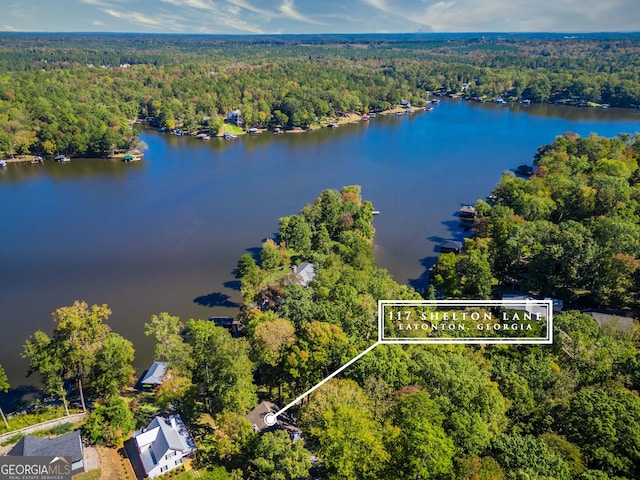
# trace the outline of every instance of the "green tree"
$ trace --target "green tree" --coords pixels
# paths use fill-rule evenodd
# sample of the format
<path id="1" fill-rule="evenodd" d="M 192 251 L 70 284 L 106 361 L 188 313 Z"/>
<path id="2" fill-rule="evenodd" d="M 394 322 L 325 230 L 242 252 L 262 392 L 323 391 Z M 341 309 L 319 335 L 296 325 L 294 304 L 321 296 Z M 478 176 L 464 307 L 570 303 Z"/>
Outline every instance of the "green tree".
<path id="1" fill-rule="evenodd" d="M 85 431 L 91 443 L 98 443 L 113 447 L 122 446 L 122 442 L 128 437 L 135 427 L 135 423 L 133 414 L 125 400 L 119 397 L 113 397 L 103 404 L 101 403 L 96 404 L 94 410 L 91 411 L 85 424 Z"/>
<path id="2" fill-rule="evenodd" d="M 459 298 L 462 294 L 462 283 L 458 268 L 459 259 L 457 255 L 453 253 L 445 253 L 439 256 L 438 262 L 433 269 L 433 285 L 438 290 L 447 298 Z"/>
<path id="3" fill-rule="evenodd" d="M 188 320 L 187 325 L 187 334 L 193 352 L 192 356 L 194 364 L 193 375 L 194 382 L 201 383 L 205 396 L 208 400 L 211 412 L 231 411 L 243 414 L 247 412 L 255 405 L 257 400 L 253 380 L 253 372 L 254 366 L 249 357 L 249 343 L 243 338 L 235 339 L 225 328 L 215 326 L 211 321 L 197 320 Z"/>
<path id="4" fill-rule="evenodd" d="M 383 431 L 381 425 L 375 421 L 371 402 L 357 384 L 350 380 L 332 380 L 324 385 L 315 392 L 312 399 L 303 410 L 301 420 L 303 426 L 308 431 L 313 443 L 318 447 L 317 452 L 326 467 L 328 480 L 373 480 L 378 478 L 390 457 L 383 443 Z"/>
<path id="5" fill-rule="evenodd" d="M 52 315 L 56 325 L 51 339 L 43 332 L 36 332 L 25 344 L 23 356 L 29 359 L 31 371 L 40 371 L 48 391 L 60 393 L 64 400 L 63 379 L 73 379 L 77 384 L 80 394 L 83 410 L 86 410 L 83 391 L 83 381 L 95 377 L 96 357 L 110 331 L 110 327 L 103 322 L 112 314 L 106 305 L 93 305 L 90 309 L 85 302 L 76 301 L 72 306 L 59 308 Z"/>
<path id="6" fill-rule="evenodd" d="M 432 399 L 439 405 L 444 417 L 443 425 L 461 454 L 477 454 L 483 451 L 497 435 L 504 431 L 507 425 L 506 413 L 508 406 L 508 402 L 501 393 L 496 382 L 492 381 L 488 374 L 487 360 L 480 355 L 469 351 L 444 351 L 432 349 L 421 349 L 413 351 L 414 371 L 416 380 L 429 391 Z"/>
<path id="7" fill-rule="evenodd" d="M 577 393 L 562 416 L 563 430 L 569 440 L 581 448 L 588 467 L 602 470 L 613 476 L 623 476 L 634 479 L 640 475 L 640 399 L 636 394 L 616 388 L 613 389 L 584 389 Z"/>
<path id="8" fill-rule="evenodd" d="M 184 330 L 185 326 L 178 316 L 171 316 L 168 312 L 163 312 L 158 315 L 151 315 L 151 321 L 145 324 L 145 334 L 154 336 L 156 340 L 155 354 L 155 358 L 160 359 L 165 359 L 171 368 L 176 370 L 183 376 L 190 376 L 191 369 L 193 364 L 192 349 L 191 345 L 185 342 L 181 334 Z"/>
<path id="9" fill-rule="evenodd" d="M 553 478 L 559 480 L 568 480 L 572 478 L 570 470 L 565 461 L 551 450 L 545 442 L 530 435 L 522 435 L 515 433 L 499 435 L 493 443 L 494 456 L 509 475 L 515 478 Z"/>
<path id="10" fill-rule="evenodd" d="M 312 236 L 312 231 L 310 226 L 306 221 L 304 217 L 300 215 L 292 215 L 280 219 L 280 240 L 290 249 L 305 257 L 308 256 L 311 250 Z"/>
<path id="11" fill-rule="evenodd" d="M 252 449 L 251 458 L 247 470 L 249 479 L 264 480 L 300 480 L 308 478 L 311 465 L 311 453 L 304 446 L 302 441 L 292 442 L 287 432 L 280 430 L 273 432 L 267 432 L 258 436 Z"/>
<path id="12" fill-rule="evenodd" d="M 394 413 L 394 424 L 400 428 L 400 434 L 389 451 L 392 459 L 390 467 L 391 471 L 396 478 L 435 479 L 444 478 L 453 474 L 453 466 L 452 459 L 455 453 L 453 442 L 444 431 L 442 424 L 444 418 L 436 402 L 423 390 L 418 390 L 412 393 L 405 394 L 400 397 Z"/>
<path id="13" fill-rule="evenodd" d="M 201 439 L 200 445 L 204 448 L 202 454 L 212 463 L 221 463 L 231 469 L 240 467 L 247 464 L 246 456 L 250 451 L 255 439 L 257 435 L 253 427 L 244 415 L 229 411 L 225 411 L 214 415 L 211 428 L 206 429 L 206 433 Z"/>
<path id="14" fill-rule="evenodd" d="M 96 354 L 92 385 L 95 392 L 104 397 L 109 397 L 119 394 L 122 389 L 130 383 L 134 375 L 134 370 L 132 365 L 134 358 L 134 349 L 132 343 L 117 333 L 110 332 L 106 337 Z"/>

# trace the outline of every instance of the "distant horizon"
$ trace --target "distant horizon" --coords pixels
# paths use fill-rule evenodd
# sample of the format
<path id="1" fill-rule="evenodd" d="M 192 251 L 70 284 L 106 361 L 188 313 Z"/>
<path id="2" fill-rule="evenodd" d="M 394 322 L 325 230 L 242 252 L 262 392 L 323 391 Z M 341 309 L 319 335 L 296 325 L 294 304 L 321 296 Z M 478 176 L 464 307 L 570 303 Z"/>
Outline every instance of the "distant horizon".
<path id="1" fill-rule="evenodd" d="M 133 31 L 68 31 L 64 30 L 56 31 L 17 31 L 0 29 L 0 35 L 110 35 L 114 36 L 123 35 L 166 36 L 219 37 L 321 37 L 341 36 L 356 37 L 378 36 L 382 37 L 405 36 L 525 36 L 555 36 L 572 37 L 590 35 L 604 36 L 625 35 L 640 35 L 640 30 L 618 31 L 582 31 L 578 32 L 568 31 L 464 31 L 438 32 L 332 32 L 298 33 L 204 33 Z"/>
<path id="2" fill-rule="evenodd" d="M 320 3 L 304 0 L 57 0 L 54 10 L 46 0 L 12 1 L 3 8 L 0 31 L 32 33 L 118 33 L 236 35 L 248 34 L 271 35 L 294 35 L 444 33 L 550 33 L 569 34 L 637 32 L 640 24 L 640 11 L 635 0 L 583 0 L 578 4 L 574 1 L 540 0 L 534 3 L 526 0 L 406 0 L 400 3 L 389 0 L 355 0 L 347 5 L 338 0 L 326 0 Z"/>

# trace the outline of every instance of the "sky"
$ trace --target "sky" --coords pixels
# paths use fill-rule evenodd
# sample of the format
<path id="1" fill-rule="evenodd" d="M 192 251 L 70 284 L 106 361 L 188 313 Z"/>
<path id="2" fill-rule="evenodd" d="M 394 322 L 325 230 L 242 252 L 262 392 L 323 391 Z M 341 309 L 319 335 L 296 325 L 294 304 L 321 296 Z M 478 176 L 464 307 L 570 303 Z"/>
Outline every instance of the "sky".
<path id="1" fill-rule="evenodd" d="M 185 33 L 190 34 L 260 34 L 470 32 L 624 32 L 640 30 L 640 10 L 637 0 L 52 0 L 0 0 L 0 31 Z"/>

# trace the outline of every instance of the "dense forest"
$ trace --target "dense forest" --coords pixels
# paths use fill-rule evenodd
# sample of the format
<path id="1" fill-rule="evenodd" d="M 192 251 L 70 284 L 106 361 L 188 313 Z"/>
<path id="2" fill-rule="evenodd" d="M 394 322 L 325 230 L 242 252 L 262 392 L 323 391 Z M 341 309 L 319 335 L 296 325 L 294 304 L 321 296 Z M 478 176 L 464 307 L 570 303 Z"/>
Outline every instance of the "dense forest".
<path id="1" fill-rule="evenodd" d="M 461 255 L 444 254 L 434 269 L 434 286 L 450 298 L 471 295 L 481 298 L 490 296 L 492 285 L 514 286 L 541 296 L 551 296 L 569 303 L 637 312 L 637 293 L 640 287 L 638 272 L 640 257 L 640 173 L 637 166 L 640 155 L 640 136 L 625 134 L 609 139 L 593 135 L 583 138 L 567 132 L 551 144 L 539 148 L 535 156 L 533 174 L 527 178 L 506 171 L 491 197 L 490 204 L 480 199 L 476 204 L 475 236 L 467 241 Z"/>
<path id="2" fill-rule="evenodd" d="M 323 120 L 347 113 L 363 113 L 388 109 L 406 100 L 417 106 L 424 105 L 432 93 L 459 95 L 464 99 L 569 103 L 573 105 L 636 107 L 640 104 L 640 39 L 632 35 L 570 38 L 535 36 L 452 37 L 439 35 L 230 37 L 195 36 L 7 34 L 0 36 L 0 152 L 7 154 L 42 154 L 105 155 L 137 144 L 130 124 L 139 117 L 169 129 L 179 127 L 188 132 L 219 132 L 228 112 L 240 109 L 244 129 L 275 126 L 308 128 Z"/>

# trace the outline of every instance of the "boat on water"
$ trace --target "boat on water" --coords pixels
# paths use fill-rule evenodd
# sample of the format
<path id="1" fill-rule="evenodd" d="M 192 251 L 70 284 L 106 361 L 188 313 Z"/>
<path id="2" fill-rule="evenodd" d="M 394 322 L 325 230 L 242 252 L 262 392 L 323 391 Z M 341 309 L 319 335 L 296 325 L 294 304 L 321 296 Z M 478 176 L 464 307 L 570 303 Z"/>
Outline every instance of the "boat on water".
<path id="1" fill-rule="evenodd" d="M 0 160 L 0 168 L 6 168 L 7 166 L 7 162 L 4 160 Z"/>
<path id="2" fill-rule="evenodd" d="M 430 103 L 434 104 L 438 104 L 440 103 L 440 99 L 434 99 L 430 101 L 432 102 Z"/>
<path id="3" fill-rule="evenodd" d="M 71 160 L 69 156 L 60 154 L 55 156 L 54 159 L 56 162 L 65 163 L 70 162 Z"/>
<path id="4" fill-rule="evenodd" d="M 37 156 L 33 158 L 30 163 L 33 164 L 42 164 L 43 162 L 43 157 L 39 156 Z"/>
<path id="5" fill-rule="evenodd" d="M 210 139 L 210 135 L 209 135 L 205 133 L 200 133 L 196 135 L 196 138 L 200 140 L 206 141 Z"/>
<path id="6" fill-rule="evenodd" d="M 237 137 L 238 136 L 231 133 L 226 132 L 226 133 L 223 134 L 223 138 L 226 140 L 236 139 Z"/>

